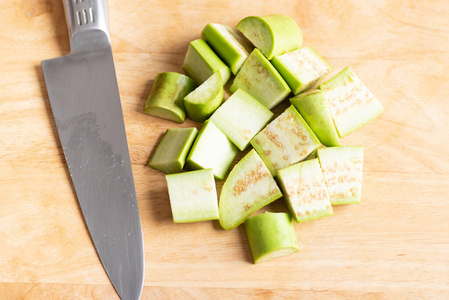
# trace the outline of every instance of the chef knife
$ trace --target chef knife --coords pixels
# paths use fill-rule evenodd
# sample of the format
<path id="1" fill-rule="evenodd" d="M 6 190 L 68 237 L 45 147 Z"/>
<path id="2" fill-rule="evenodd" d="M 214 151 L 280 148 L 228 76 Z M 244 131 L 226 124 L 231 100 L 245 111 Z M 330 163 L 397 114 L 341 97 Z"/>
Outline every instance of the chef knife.
<path id="1" fill-rule="evenodd" d="M 131 166 L 112 52 L 108 27 L 107 0 L 63 0 L 70 37 L 71 53 L 63 57 L 42 61 L 44 76 L 52 110 L 61 144 L 80 206 L 86 223 L 100 259 L 116 291 L 123 300 L 140 298 L 143 286 L 144 268 L 144 255 L 142 231 Z"/>

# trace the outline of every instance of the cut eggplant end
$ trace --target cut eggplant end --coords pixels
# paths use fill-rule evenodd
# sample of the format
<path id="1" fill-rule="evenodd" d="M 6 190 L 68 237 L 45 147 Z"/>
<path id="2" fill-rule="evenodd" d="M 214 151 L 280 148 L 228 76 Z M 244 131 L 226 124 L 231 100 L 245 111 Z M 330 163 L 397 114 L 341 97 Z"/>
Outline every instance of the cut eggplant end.
<path id="1" fill-rule="evenodd" d="M 271 120 L 273 113 L 245 91 L 239 89 L 226 100 L 213 114 L 210 119 L 241 151 L 245 150 L 248 146 L 252 138 Z"/>
<path id="2" fill-rule="evenodd" d="M 288 248 L 283 248 L 266 254 L 261 256 L 258 258 L 254 260 L 255 264 L 259 263 L 276 258 L 284 256 L 295 253 L 300 251 L 298 248 L 294 247 L 286 247 Z"/>
<path id="3" fill-rule="evenodd" d="M 296 96 L 290 99 L 290 101 L 310 127 L 322 144 L 329 147 L 332 146 L 340 146 L 339 137 L 329 110 L 324 91 L 318 90 L 314 90 Z"/>
<path id="4" fill-rule="evenodd" d="M 152 87 L 146 102 L 143 112 L 150 115 L 181 123 L 185 120 L 185 114 L 183 102 L 183 98 L 197 86 L 194 80 L 182 74 L 173 72 L 163 72 L 165 73 L 160 73 L 156 76 Z"/>
<path id="5" fill-rule="evenodd" d="M 254 45 L 263 53 L 267 56 L 273 51 L 274 43 L 274 38 L 270 27 L 268 23 L 263 20 L 263 18 L 254 16 L 250 16 L 243 19 L 237 24 L 236 28 Z"/>
<path id="6" fill-rule="evenodd" d="M 192 170 L 212 168 L 213 169 L 213 173 L 216 179 L 224 179 L 238 151 L 238 150 L 219 129 L 215 125 L 209 118 L 203 125 L 191 149 L 187 159 L 187 164 Z"/>
<path id="7" fill-rule="evenodd" d="M 181 171 L 184 166 L 187 155 L 196 137 L 198 132 L 196 128 L 192 127 L 193 128 L 174 128 L 168 129 L 157 146 L 149 162 L 149 166 L 155 169 L 163 172 L 167 174 L 177 173 L 177 172 Z"/>
<path id="8" fill-rule="evenodd" d="M 245 221 L 245 228 L 251 252 L 255 263 L 258 263 L 297 252 L 299 251 L 299 248 L 292 220 L 291 216 L 286 213 L 276 213 L 266 212 L 252 217 Z"/>
<path id="9" fill-rule="evenodd" d="M 202 37 L 211 47 L 223 61 L 231 70 L 234 75 L 238 73 L 243 63 L 251 52 L 253 48 L 248 41 L 243 38 L 240 34 L 228 25 L 213 23 L 208 23 L 202 32 Z"/>
<path id="10" fill-rule="evenodd" d="M 185 119 L 185 115 L 186 116 L 184 111 L 180 109 L 169 109 L 161 107 L 150 107 L 152 106 L 144 108 L 144 113 L 152 116 L 157 117 L 168 120 L 173 121 L 177 123 L 183 123 Z"/>
<path id="11" fill-rule="evenodd" d="M 305 91 L 306 91 L 312 87 L 333 70 L 333 67 L 329 64 L 310 47 L 302 47 L 302 48 L 289 52 L 284 53 L 273 58 L 271 62 L 286 81 L 294 94 L 296 95 Z"/>
<path id="12" fill-rule="evenodd" d="M 256 47 L 260 49 L 265 56 L 270 59 L 277 55 L 300 48 L 302 46 L 303 38 L 301 31 L 294 19 L 286 15 L 274 14 L 273 15 L 263 16 L 264 17 L 253 16 L 247 17 L 240 21 L 236 27 L 236 28 L 242 32 L 245 37 L 253 43 Z"/>
<path id="13" fill-rule="evenodd" d="M 216 188 L 212 169 L 206 169 L 204 170 L 193 171 L 175 174 L 166 175 L 166 179 L 167 183 L 173 219 L 174 223 L 184 223 L 218 219 L 218 204 Z"/>
<path id="14" fill-rule="evenodd" d="M 190 76 L 196 81 L 201 84 L 205 81 L 217 71 L 221 73 L 223 85 L 229 80 L 231 72 L 229 68 L 224 63 L 215 53 L 205 41 L 201 39 L 198 39 L 191 42 L 187 51 L 183 64 L 183 68 L 186 72 Z"/>
<path id="15" fill-rule="evenodd" d="M 242 89 L 250 94 L 267 108 L 271 109 L 283 101 L 289 95 L 291 91 L 288 85 L 279 73 L 263 54 L 258 49 L 254 49 L 253 51 L 245 61 L 242 66 L 239 72 L 236 76 L 230 88 L 231 92 L 234 92 L 238 89 Z"/>
<path id="16" fill-rule="evenodd" d="M 223 100 L 223 88 L 221 76 L 220 72 L 217 71 L 197 88 L 186 96 L 184 99 L 184 106 L 188 117 L 194 121 L 199 122 L 203 122 L 210 117 L 215 110 L 220 106 Z"/>

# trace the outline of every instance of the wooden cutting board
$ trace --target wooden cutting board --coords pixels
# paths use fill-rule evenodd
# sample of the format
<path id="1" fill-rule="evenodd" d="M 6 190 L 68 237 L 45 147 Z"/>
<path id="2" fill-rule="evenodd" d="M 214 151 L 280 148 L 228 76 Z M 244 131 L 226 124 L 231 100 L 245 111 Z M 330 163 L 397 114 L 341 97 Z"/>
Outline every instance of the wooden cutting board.
<path id="1" fill-rule="evenodd" d="M 173 299 L 344 298 L 449 298 L 449 99 L 449 2 L 402 0 L 352 1 L 203 1 L 109 0 L 111 38 L 144 234 L 146 269 L 143 299 Z M 349 64 L 383 104 L 385 111 L 379 118 L 342 140 L 342 145 L 365 145 L 365 157 L 362 204 L 335 207 L 334 216 L 295 226 L 301 252 L 254 266 L 243 227 L 228 231 L 222 230 L 217 222 L 173 224 L 164 175 L 146 166 L 151 152 L 161 135 L 169 127 L 202 126 L 188 120 L 181 125 L 142 114 L 142 109 L 156 73 L 167 71 L 180 71 L 189 41 L 200 37 L 201 30 L 209 21 L 235 26 L 239 20 L 248 15 L 266 15 L 272 13 L 287 14 L 295 18 L 303 31 L 305 41 L 333 65 L 338 72 Z M 49 104 L 40 61 L 69 53 L 69 43 L 61 0 L 4 0 L 0 5 L 0 299 L 117 299 L 91 242 L 70 182 Z M 267 207 L 272 211 L 286 211 L 281 199 Z M 277 113 L 288 107 L 285 103 L 276 108 Z"/>

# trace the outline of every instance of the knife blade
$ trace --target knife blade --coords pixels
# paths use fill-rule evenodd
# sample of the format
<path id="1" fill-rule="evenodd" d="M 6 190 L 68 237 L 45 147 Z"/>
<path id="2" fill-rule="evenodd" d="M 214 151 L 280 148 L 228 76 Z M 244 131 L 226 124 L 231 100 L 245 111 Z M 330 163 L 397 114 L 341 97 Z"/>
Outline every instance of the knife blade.
<path id="1" fill-rule="evenodd" d="M 108 28 L 107 0 L 63 0 L 70 35 L 71 53 L 63 57 L 42 61 L 42 66 L 51 107 L 61 144 L 80 206 L 91 237 L 104 268 L 110 280 L 121 299 L 139 299 L 143 288 L 144 270 L 144 258 L 143 237 L 127 141 Z"/>

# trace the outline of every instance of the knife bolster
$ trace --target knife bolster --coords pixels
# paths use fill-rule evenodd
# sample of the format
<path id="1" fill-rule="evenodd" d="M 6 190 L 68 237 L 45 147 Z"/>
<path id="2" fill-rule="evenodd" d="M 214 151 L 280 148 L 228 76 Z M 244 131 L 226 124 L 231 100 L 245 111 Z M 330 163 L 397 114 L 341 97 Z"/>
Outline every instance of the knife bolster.
<path id="1" fill-rule="evenodd" d="M 83 32 L 99 30 L 103 31 L 105 33 L 110 45 L 110 39 L 108 21 L 107 0 L 63 0 L 66 17 L 70 38 L 71 48 L 73 53 L 74 47 L 79 49 L 79 45 L 74 45 L 74 39 L 76 35 Z"/>

